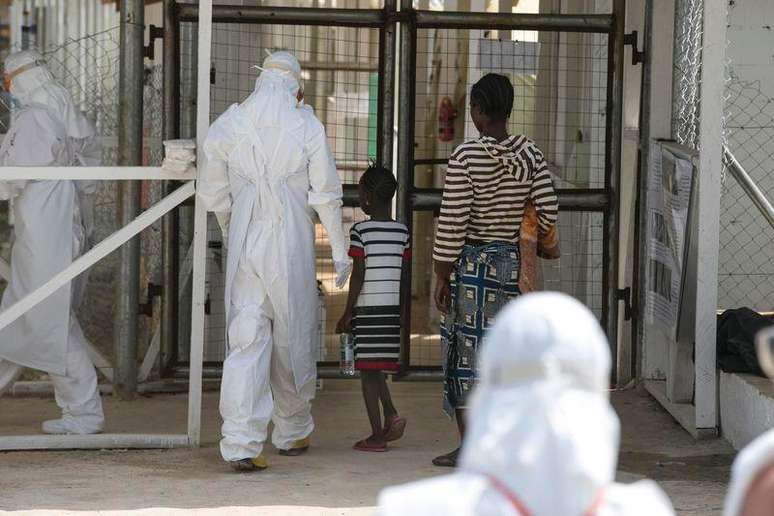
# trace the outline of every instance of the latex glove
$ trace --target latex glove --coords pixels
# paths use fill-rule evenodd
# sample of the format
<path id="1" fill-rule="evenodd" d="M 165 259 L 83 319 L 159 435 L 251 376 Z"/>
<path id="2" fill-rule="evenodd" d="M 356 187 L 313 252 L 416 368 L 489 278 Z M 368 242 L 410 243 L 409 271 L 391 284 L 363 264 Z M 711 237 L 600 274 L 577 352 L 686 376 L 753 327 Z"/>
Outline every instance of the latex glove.
<path id="1" fill-rule="evenodd" d="M 346 261 L 338 262 L 334 262 L 334 267 L 337 274 L 336 280 L 335 284 L 338 289 L 343 288 L 350 276 L 352 269 L 352 263 L 351 259 Z"/>

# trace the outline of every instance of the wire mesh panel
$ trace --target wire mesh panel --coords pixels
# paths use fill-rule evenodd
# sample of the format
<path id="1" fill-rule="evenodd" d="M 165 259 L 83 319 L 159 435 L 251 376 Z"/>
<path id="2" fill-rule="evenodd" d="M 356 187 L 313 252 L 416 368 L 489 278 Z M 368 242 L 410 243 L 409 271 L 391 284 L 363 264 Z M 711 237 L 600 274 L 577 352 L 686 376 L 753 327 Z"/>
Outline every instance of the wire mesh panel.
<path id="1" fill-rule="evenodd" d="M 600 212 L 581 212 L 561 211 L 559 215 L 558 228 L 560 239 L 561 257 L 557 260 L 539 260 L 537 289 L 563 292 L 583 302 L 598 318 L 602 319 L 603 276 L 604 214 Z M 416 238 L 425 238 L 425 247 L 431 247 L 434 231 L 424 231 L 421 226 L 429 216 L 432 230 L 437 221 L 430 213 L 414 213 L 415 251 L 413 255 L 412 318 L 411 325 L 410 358 L 412 367 L 436 367 L 441 365 L 440 329 L 440 313 L 436 308 L 432 299 L 435 282 L 431 253 L 426 252 L 416 252 L 417 246 Z"/>
<path id="2" fill-rule="evenodd" d="M 68 90 L 77 107 L 95 124 L 97 135 L 102 145 L 102 165 L 112 166 L 118 163 L 118 138 L 120 29 L 116 24 L 100 30 L 95 28 L 113 20 L 109 15 L 82 26 L 88 33 L 76 38 L 54 37 L 53 32 L 39 33 L 35 42 L 54 78 Z M 107 358 L 112 355 L 113 316 L 118 262 L 118 254 L 112 254 L 99 262 L 90 270 L 86 298 L 79 311 L 79 317 L 87 335 Z M 162 83 L 161 66 L 149 64 L 146 69 L 143 96 L 143 164 L 148 165 L 160 165 L 163 155 L 161 140 L 162 120 Z M 100 181 L 93 199 L 95 212 L 95 242 L 101 241 L 118 229 L 116 218 L 118 182 Z M 160 222 L 141 232 L 141 285 L 160 282 L 161 261 L 160 246 Z M 144 182 L 141 191 L 143 210 L 161 198 L 161 186 L 159 182 Z M 141 318 L 141 354 L 148 342 L 157 320 Z M 41 20 L 55 20 L 65 5 L 40 7 L 37 14 Z M 5 220 L 3 230 L 6 234 L 10 230 Z M 6 133 L 7 127 L 1 126 L 0 130 Z"/>
<path id="3" fill-rule="evenodd" d="M 211 106 L 212 122 L 231 105 L 242 101 L 253 91 L 259 72 L 255 67 L 260 64 L 269 52 L 288 49 L 299 59 L 303 72 L 302 78 L 305 103 L 313 107 L 316 115 L 323 123 L 343 184 L 357 184 L 360 175 L 376 156 L 376 126 L 377 122 L 379 29 L 359 28 L 215 23 L 213 27 Z M 338 338 L 335 332 L 336 323 L 345 307 L 347 291 L 334 288 L 335 274 L 327 235 L 322 226 L 317 223 L 316 232 L 317 267 L 321 301 L 321 348 L 319 357 L 322 362 L 338 360 Z M 225 358 L 225 315 L 214 310 L 223 305 L 224 268 L 208 267 L 208 295 L 210 311 L 207 317 L 205 360 L 218 363 Z M 194 110 L 196 61 L 194 39 L 195 23 L 182 23 L 181 30 L 181 120 L 183 134 L 191 134 L 190 125 L 195 118 Z M 344 208 L 344 223 L 346 232 L 356 222 L 366 218 L 360 209 Z M 221 240 L 220 231 L 213 218 L 210 224 L 210 261 Z"/>
<path id="4" fill-rule="evenodd" d="M 446 165 L 431 161 L 445 161 L 459 143 L 479 137 L 468 108 L 470 88 L 484 75 L 491 72 L 508 76 L 514 86 L 515 99 L 507 130 L 512 134 L 527 134 L 545 153 L 557 189 L 604 188 L 608 58 L 607 35 L 526 31 L 502 31 L 421 29 L 417 36 L 417 52 L 415 140 L 415 186 L 424 188 L 443 187 Z M 602 318 L 603 238 L 603 213 L 575 213 L 563 211 L 560 215 L 559 230 L 562 259 L 541 264 L 542 288 L 567 293 L 581 300 Z M 414 214 L 414 240 L 412 292 L 411 367 L 440 366 L 439 315 L 431 299 L 435 281 L 431 256 L 436 220 L 431 212 Z"/>
<path id="5" fill-rule="evenodd" d="M 678 0 L 676 4 L 675 23 L 675 44 L 674 49 L 672 129 L 673 138 L 679 143 L 698 150 L 699 142 L 700 96 L 703 0 Z"/>
<path id="6" fill-rule="evenodd" d="M 604 171 L 607 83 L 607 39 L 606 35 L 525 31 L 438 30 L 418 30 L 415 143 L 415 159 L 446 159 L 458 144 L 478 136 L 467 109 L 469 89 L 485 74 L 491 72 L 507 75 L 514 85 L 515 95 L 514 107 L 509 122 L 509 131 L 514 134 L 525 134 L 534 140 L 544 153 L 554 174 L 565 188 L 599 188 L 604 186 Z M 416 173 L 417 186 L 438 186 L 438 171 L 418 169 Z"/>
<path id="7" fill-rule="evenodd" d="M 755 310 L 767 312 L 774 311 L 774 230 L 735 180 L 725 179 L 721 201 L 720 221 L 721 225 L 719 267 L 719 308 L 725 309 L 746 306 Z M 761 90 L 761 83 L 733 80 L 728 83 L 725 111 L 728 134 L 728 147 L 768 199 L 774 199 L 774 99 Z"/>

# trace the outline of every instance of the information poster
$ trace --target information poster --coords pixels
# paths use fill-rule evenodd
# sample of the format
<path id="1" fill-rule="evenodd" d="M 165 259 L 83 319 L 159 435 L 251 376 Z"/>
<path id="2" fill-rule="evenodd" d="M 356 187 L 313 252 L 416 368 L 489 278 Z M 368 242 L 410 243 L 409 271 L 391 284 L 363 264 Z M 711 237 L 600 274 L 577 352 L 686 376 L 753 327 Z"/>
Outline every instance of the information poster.
<path id="1" fill-rule="evenodd" d="M 676 329 L 685 256 L 686 236 L 693 183 L 694 168 L 691 160 L 677 157 L 660 143 L 652 143 L 647 200 L 647 234 L 648 242 L 646 300 L 646 318 L 649 323 L 664 326 L 673 336 Z"/>

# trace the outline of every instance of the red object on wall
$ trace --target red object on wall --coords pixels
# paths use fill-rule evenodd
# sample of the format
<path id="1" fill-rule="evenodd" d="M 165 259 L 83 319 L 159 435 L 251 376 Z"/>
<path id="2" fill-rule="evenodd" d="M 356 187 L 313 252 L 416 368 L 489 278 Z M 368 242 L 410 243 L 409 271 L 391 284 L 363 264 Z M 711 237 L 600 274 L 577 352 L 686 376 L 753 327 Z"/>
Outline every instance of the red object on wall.
<path id="1" fill-rule="evenodd" d="M 439 107 L 438 120 L 439 140 L 443 142 L 454 141 L 454 121 L 457 116 L 457 112 L 453 105 L 450 97 L 446 96 L 442 100 Z"/>

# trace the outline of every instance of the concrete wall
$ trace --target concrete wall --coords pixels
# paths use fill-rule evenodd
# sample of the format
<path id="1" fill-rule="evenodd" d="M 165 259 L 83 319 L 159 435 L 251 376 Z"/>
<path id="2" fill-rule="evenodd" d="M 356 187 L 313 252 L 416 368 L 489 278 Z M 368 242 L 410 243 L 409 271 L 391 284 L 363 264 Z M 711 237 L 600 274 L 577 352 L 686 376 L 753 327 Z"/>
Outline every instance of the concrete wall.
<path id="1" fill-rule="evenodd" d="M 723 436 L 737 449 L 741 449 L 757 437 L 774 426 L 774 382 L 757 376 L 732 374 L 720 372 L 720 423 Z"/>

